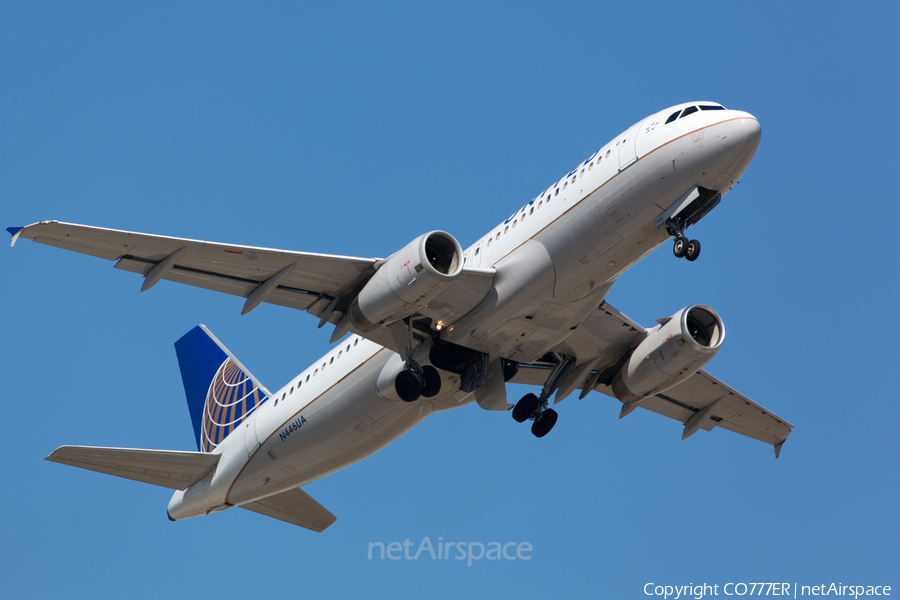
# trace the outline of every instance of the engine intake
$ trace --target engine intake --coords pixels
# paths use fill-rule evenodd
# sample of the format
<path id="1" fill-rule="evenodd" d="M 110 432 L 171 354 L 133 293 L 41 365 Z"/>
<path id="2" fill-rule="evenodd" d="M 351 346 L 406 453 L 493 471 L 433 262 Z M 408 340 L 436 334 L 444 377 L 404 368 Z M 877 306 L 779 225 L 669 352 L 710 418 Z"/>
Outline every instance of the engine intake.
<path id="1" fill-rule="evenodd" d="M 632 404 L 644 398 L 667 390 L 683 382 L 702 368 L 718 351 L 724 340 L 725 330 L 721 319 L 717 313 L 706 305 L 692 305 L 674 314 L 669 321 L 652 331 L 635 349 L 612 381 L 613 392 L 618 399 L 627 404 Z"/>
<path id="2" fill-rule="evenodd" d="M 448 287 L 463 272 L 462 248 L 454 237 L 444 231 L 432 231 L 417 238 L 387 259 L 366 284 L 347 309 L 351 322 L 359 331 L 366 332 L 385 324 L 389 324 L 413 314 Z"/>

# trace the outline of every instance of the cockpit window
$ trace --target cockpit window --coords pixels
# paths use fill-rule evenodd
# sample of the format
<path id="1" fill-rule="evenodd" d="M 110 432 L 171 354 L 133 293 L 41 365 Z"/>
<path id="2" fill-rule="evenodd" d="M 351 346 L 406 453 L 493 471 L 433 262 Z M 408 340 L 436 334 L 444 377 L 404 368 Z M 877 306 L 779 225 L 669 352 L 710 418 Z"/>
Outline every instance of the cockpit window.
<path id="1" fill-rule="evenodd" d="M 668 124 L 672 122 L 677 119 L 681 111 L 679 110 L 674 113 L 666 120 L 665 124 Z"/>
<path id="2" fill-rule="evenodd" d="M 698 111 L 698 108 L 695 106 L 691 106 L 684 109 L 684 110 L 679 118 L 683 118 Z"/>
<path id="3" fill-rule="evenodd" d="M 714 110 L 726 110 L 725 107 L 716 105 L 700 105 L 699 107 L 701 111 Z"/>

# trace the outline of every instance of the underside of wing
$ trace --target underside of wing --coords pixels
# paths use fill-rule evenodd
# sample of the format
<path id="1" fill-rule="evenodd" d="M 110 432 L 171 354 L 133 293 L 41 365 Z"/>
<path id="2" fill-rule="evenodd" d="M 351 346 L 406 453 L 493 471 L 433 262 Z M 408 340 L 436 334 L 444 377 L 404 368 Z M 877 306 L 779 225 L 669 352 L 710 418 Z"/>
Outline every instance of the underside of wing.
<path id="1" fill-rule="evenodd" d="M 246 314 L 263 302 L 309 312 L 320 319 L 319 327 L 328 323 L 344 325 L 336 328 L 334 340 L 349 330 L 348 310 L 374 276 L 387 263 L 384 259 L 350 257 L 235 245 L 139 233 L 51 221 L 44 221 L 22 228 L 10 228 L 13 244 L 21 237 L 38 243 L 114 261 L 117 269 L 140 274 L 144 277 L 142 291 L 148 290 L 163 279 L 245 298 L 242 314 Z M 452 322 L 469 311 L 483 299 L 490 289 L 494 274 L 493 270 L 462 267 L 461 251 L 457 251 L 459 267 L 451 284 L 433 290 L 421 274 L 410 283 L 426 289 L 420 298 L 412 298 L 409 311 L 399 299 L 401 315 L 391 311 L 387 316 L 395 321 L 413 315 L 423 316 L 434 322 Z M 398 351 L 405 349 L 409 336 L 405 325 L 393 332 L 377 319 L 371 328 L 353 330 L 376 342 Z M 393 264 L 392 274 L 381 278 L 392 282 L 398 269 L 404 270 L 413 263 Z M 412 248 L 422 239 L 442 238 L 433 232 L 419 237 L 404 250 Z M 387 262 L 401 263 L 394 254 Z M 379 293 L 386 289 L 379 279 Z"/>
<path id="2" fill-rule="evenodd" d="M 706 409 L 713 407 L 707 419 L 698 427 L 708 431 L 717 426 L 772 445 L 778 454 L 783 443 L 791 433 L 792 425 L 754 402 L 706 372 L 702 370 L 683 383 L 661 394 L 648 398 L 641 402 L 640 406 L 647 409 L 680 421 L 687 425 L 693 417 Z M 694 432 L 689 429 L 685 429 L 685 438 Z"/>
<path id="3" fill-rule="evenodd" d="M 200 480 L 213 470 L 219 461 L 220 455 L 194 452 L 76 446 L 62 446 L 49 455 L 45 460 L 177 490 L 183 490 Z"/>
<path id="4" fill-rule="evenodd" d="M 649 395 L 636 402 L 623 404 L 620 417 L 626 416 L 639 407 L 679 421 L 684 425 L 682 440 L 701 430 L 709 431 L 718 427 L 773 445 L 777 457 L 793 426 L 701 369 L 686 379 L 662 392 Z M 614 378 L 630 355 L 654 330 L 647 330 L 604 302 L 568 339 L 553 349 L 557 356 L 578 357 L 572 364 L 570 376 L 557 386 L 556 403 L 578 388 L 583 399 L 592 389 L 616 399 L 612 384 Z M 531 365 L 520 365 L 517 373 L 509 382 L 544 386 L 555 367 L 554 354 Z M 672 319 L 661 319 L 661 327 Z"/>
<path id="5" fill-rule="evenodd" d="M 299 488 L 297 488 L 240 506 L 241 508 L 314 531 L 321 532 L 336 521 L 336 517 L 307 494 Z"/>
<path id="6" fill-rule="evenodd" d="M 323 311 L 333 299 L 373 274 L 378 259 L 338 256 L 225 244 L 131 232 L 50 221 L 45 221 L 24 227 L 14 234 L 14 240 L 21 237 L 43 244 L 114 261 L 117 269 L 138 273 L 145 276 L 144 291 L 163 279 L 247 298 L 260 291 L 269 282 L 264 294 L 257 294 L 251 307 L 245 304 L 245 312 L 264 302 L 312 312 Z"/>

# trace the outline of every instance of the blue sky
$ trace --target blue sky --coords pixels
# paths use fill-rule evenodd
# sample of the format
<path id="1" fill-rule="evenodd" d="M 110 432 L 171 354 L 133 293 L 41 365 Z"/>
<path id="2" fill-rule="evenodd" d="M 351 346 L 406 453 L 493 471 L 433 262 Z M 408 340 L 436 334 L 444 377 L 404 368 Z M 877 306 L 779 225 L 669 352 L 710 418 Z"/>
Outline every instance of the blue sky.
<path id="1" fill-rule="evenodd" d="M 266 385 L 276 388 L 327 351 L 329 333 L 309 315 L 267 305 L 241 318 L 242 300 L 164 282 L 141 295 L 139 277 L 113 270 L 110 263 L 25 242 L 0 254 L 1 372 L 7 382 L 0 572 L 8 597 L 128 597 L 286 595 L 300 597 L 643 597 L 644 584 L 779 582 L 899 586 L 897 356 L 897 148 L 893 112 L 900 93 L 896 6 L 889 3 L 441 3 L 265 4 L 4 3 L 0 8 L 0 210 L 5 228 L 47 219 L 233 243 L 360 256 L 386 256 L 426 230 L 445 229 L 467 245 L 632 123 L 664 107 L 690 100 L 710 100 L 754 113 L 763 125 L 763 143 L 739 186 L 690 233 L 704 243 L 697 263 L 674 260 L 667 245 L 619 279 L 608 302 L 645 325 L 695 302 L 713 306 L 724 318 L 728 339 L 707 370 L 796 425 L 777 462 L 770 447 L 724 431 L 702 432 L 682 443 L 678 424 L 641 410 L 619 422 L 617 402 L 598 394 L 561 403 L 557 428 L 540 441 L 508 417 L 471 406 L 433 416 L 372 458 L 305 487 L 339 519 L 321 535 L 238 510 L 177 523 L 165 520 L 169 491 L 42 461 L 62 444 L 195 449 L 172 343 L 196 324 L 205 323 Z M 470 542 L 529 542 L 531 561 L 368 561 L 369 542 L 419 542 L 425 538 Z"/>

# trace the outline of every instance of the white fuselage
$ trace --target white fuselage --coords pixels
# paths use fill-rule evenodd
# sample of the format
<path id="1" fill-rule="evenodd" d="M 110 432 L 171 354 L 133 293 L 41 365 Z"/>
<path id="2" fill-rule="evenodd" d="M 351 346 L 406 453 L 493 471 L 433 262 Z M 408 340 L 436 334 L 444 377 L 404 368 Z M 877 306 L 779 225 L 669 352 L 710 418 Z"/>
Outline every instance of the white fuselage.
<path id="1" fill-rule="evenodd" d="M 533 362 L 562 340 L 594 310 L 617 277 L 670 238 L 665 228 L 657 227 L 657 218 L 695 185 L 726 194 L 748 166 L 759 144 L 760 123 L 747 112 L 728 110 L 701 111 L 666 124 L 667 116 L 690 103 L 664 110 L 637 122 L 464 251 L 468 267 L 495 267 L 497 274 L 490 299 L 443 328 L 440 337 L 490 354 L 491 360 L 502 357 L 524 363 Z M 398 354 L 354 334 L 342 342 L 263 404 L 215 450 L 223 454 L 215 473 L 183 492 L 176 492 L 168 508 L 171 518 L 185 518 L 246 503 L 300 486 L 353 464 L 387 445 L 431 413 L 471 403 L 475 395 L 459 391 L 459 377 L 442 371 L 442 393 L 406 404 L 384 393 L 386 382 L 378 377 L 402 360 Z"/>

